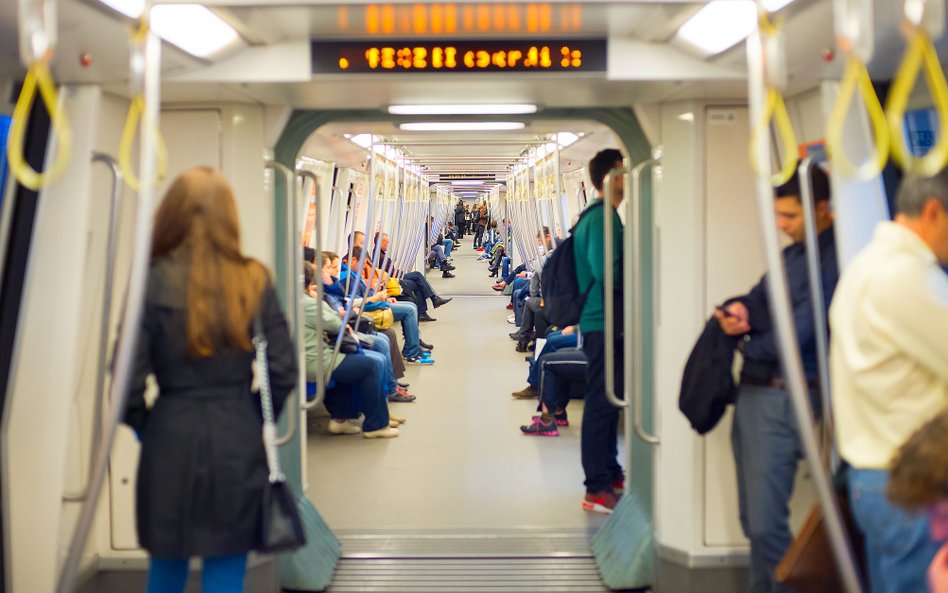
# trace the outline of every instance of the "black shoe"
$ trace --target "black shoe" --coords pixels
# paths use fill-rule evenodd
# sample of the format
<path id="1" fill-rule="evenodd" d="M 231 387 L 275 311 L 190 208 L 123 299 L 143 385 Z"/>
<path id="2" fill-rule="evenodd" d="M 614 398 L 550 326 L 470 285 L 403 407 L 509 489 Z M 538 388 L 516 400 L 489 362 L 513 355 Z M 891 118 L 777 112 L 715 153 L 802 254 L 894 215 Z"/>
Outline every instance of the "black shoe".
<path id="1" fill-rule="evenodd" d="M 519 332 L 513 332 L 509 334 L 508 334 L 511 339 L 515 341 L 519 341 L 520 337 L 521 337 Z"/>
<path id="2" fill-rule="evenodd" d="M 529 351 L 527 345 L 527 344 L 523 339 L 519 340 L 516 347 L 516 351 L 521 353 Z"/>
<path id="3" fill-rule="evenodd" d="M 446 271 L 452 271 L 456 269 L 456 266 L 453 265 L 448 263 L 445 263 L 440 267 L 441 271 L 445 272 Z"/>
<path id="4" fill-rule="evenodd" d="M 410 385 L 407 383 L 401 381 L 397 381 L 397 384 L 398 386 L 403 388 L 404 389 L 408 389 Z"/>
<path id="5" fill-rule="evenodd" d="M 434 308 L 439 308 L 439 307 L 448 303 L 453 299 L 451 298 L 444 298 L 436 295 L 431 298 L 432 304 Z"/>
<path id="6" fill-rule="evenodd" d="M 455 278 L 456 276 L 452 274 L 448 271 L 443 271 L 442 274 L 442 278 Z"/>
<path id="7" fill-rule="evenodd" d="M 434 348 L 433 345 L 429 344 L 425 342 L 419 338 L 419 344 L 421 347 L 430 351 Z"/>
<path id="8" fill-rule="evenodd" d="M 418 316 L 418 321 L 421 322 L 430 322 L 437 321 L 437 319 L 432 317 L 425 312 L 424 313 L 420 313 Z"/>

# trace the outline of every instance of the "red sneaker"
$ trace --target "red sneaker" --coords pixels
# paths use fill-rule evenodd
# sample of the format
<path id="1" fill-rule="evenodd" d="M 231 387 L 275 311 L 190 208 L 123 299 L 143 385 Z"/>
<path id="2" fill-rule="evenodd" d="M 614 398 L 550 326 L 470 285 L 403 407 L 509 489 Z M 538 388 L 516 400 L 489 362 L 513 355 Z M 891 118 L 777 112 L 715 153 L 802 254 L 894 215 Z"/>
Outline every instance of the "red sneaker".
<path id="1" fill-rule="evenodd" d="M 509 310 L 513 310 L 513 308 L 514 308 L 512 303 L 509 303 L 506 305 L 506 309 Z"/>
<path id="2" fill-rule="evenodd" d="M 605 514 L 611 514 L 617 503 L 617 497 L 613 492 L 607 491 L 599 492 L 587 492 L 582 503 L 583 510 Z"/>
<path id="3" fill-rule="evenodd" d="M 620 478 L 612 482 L 611 486 L 614 492 L 624 492 L 624 478 Z"/>

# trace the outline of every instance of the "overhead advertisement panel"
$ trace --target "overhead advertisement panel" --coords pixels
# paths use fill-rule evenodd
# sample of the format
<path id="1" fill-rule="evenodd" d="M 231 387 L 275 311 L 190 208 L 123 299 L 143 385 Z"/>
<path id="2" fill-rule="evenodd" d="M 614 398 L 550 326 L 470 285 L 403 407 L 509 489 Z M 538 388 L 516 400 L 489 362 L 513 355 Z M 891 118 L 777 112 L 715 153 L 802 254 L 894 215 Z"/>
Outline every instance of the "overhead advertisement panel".
<path id="1" fill-rule="evenodd" d="M 339 41 L 311 41 L 313 74 L 383 73 L 497 72 L 605 72 L 607 68 L 607 42 L 605 38 L 588 39 L 466 40 Z"/>

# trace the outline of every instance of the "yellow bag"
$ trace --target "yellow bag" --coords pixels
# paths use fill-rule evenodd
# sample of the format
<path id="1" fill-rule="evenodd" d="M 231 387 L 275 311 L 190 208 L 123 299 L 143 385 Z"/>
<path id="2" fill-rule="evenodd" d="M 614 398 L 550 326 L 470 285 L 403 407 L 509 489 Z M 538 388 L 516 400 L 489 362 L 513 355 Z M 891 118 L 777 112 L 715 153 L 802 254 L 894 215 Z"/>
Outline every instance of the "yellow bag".
<path id="1" fill-rule="evenodd" d="M 383 309 L 379 309 L 372 311 L 365 311 L 362 315 L 373 320 L 377 329 L 382 330 L 390 328 L 394 322 L 394 317 L 391 308 L 387 308 Z"/>
<path id="2" fill-rule="evenodd" d="M 400 284 L 398 280 L 394 277 L 390 277 L 387 282 L 385 288 L 388 295 L 392 297 L 396 297 L 402 295 L 402 289 Z"/>

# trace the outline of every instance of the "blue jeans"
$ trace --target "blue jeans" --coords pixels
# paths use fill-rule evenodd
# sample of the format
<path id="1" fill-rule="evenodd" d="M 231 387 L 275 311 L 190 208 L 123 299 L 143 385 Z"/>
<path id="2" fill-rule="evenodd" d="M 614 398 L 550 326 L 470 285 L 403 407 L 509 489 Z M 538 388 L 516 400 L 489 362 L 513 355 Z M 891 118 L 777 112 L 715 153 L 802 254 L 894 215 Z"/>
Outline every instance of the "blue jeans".
<path id="1" fill-rule="evenodd" d="M 442 243 L 444 251 L 446 257 L 450 257 L 454 244 L 452 239 L 445 239 Z"/>
<path id="2" fill-rule="evenodd" d="M 518 264 L 509 274 L 505 274 L 503 280 L 507 286 L 511 284 L 516 280 L 517 274 L 526 271 L 526 266 L 523 264 Z"/>
<path id="3" fill-rule="evenodd" d="M 384 334 L 376 334 L 372 336 L 373 340 L 372 348 L 364 350 L 364 354 L 368 356 L 374 360 L 379 368 L 382 379 L 383 390 L 386 395 L 394 393 L 397 387 L 397 383 L 394 373 L 392 365 L 388 339 Z"/>
<path id="4" fill-rule="evenodd" d="M 439 244 L 431 247 L 431 252 L 432 256 L 435 261 L 436 265 L 440 266 L 446 263 L 446 258 L 445 251 L 443 246 Z"/>
<path id="5" fill-rule="evenodd" d="M 363 430 L 367 432 L 385 428 L 389 421 L 386 393 L 384 391 L 378 355 L 370 350 L 359 354 L 347 354 L 340 365 L 332 372 L 332 378 L 337 384 L 350 385 L 355 389 L 356 407 L 365 415 Z M 346 398 L 350 392 L 343 389 L 335 390 L 342 399 L 340 408 L 329 410 L 334 418 L 340 418 L 340 413 L 342 418 L 353 417 L 352 411 L 346 409 Z"/>
<path id="6" fill-rule="evenodd" d="M 224 557 L 203 558 L 202 581 L 201 589 L 203 593 L 242 593 L 244 589 L 244 582 L 247 560 L 246 554 Z M 147 585 L 147 593 L 182 593 L 188 580 L 189 558 L 153 558 L 149 558 L 149 569 Z"/>
<path id="7" fill-rule="evenodd" d="M 741 385 L 737 396 L 732 431 L 732 447 L 736 466 L 739 500 L 739 513 L 742 530 L 750 541 L 750 593 L 768 593 L 789 591 L 773 581 L 773 572 L 793 539 L 788 523 L 789 512 L 788 503 L 793 491 L 798 462 L 802 454 L 792 403 L 787 391 L 766 387 Z"/>
<path id="8" fill-rule="evenodd" d="M 528 384 L 539 390 L 539 366 L 536 362 L 545 355 L 553 353 L 563 348 L 573 348 L 577 347 L 577 338 L 576 334 L 568 335 L 564 335 L 559 331 L 549 333 L 544 344 L 539 354 L 536 358 L 529 361 Z"/>
<path id="9" fill-rule="evenodd" d="M 413 358 L 421 355 L 417 306 L 413 303 L 403 301 L 390 304 L 393 315 L 395 321 L 401 323 L 403 332 L 404 342 L 402 353 L 405 358 Z"/>
<path id="10" fill-rule="evenodd" d="M 540 381 L 540 412 L 544 405 L 549 413 L 554 413 L 560 410 L 565 410 L 569 402 L 570 390 L 573 383 L 581 383 L 585 384 L 587 364 L 586 356 L 581 350 L 574 348 L 564 348 L 554 352 L 541 355 L 537 361 L 539 369 Z"/>
<path id="11" fill-rule="evenodd" d="M 872 593 L 923 593 L 929 591 L 926 578 L 927 569 L 941 544 L 931 541 L 928 518 L 923 515 L 911 515 L 889 503 L 885 494 L 889 473 L 883 470 L 867 470 L 850 468 L 848 474 L 849 496 L 855 521 L 865 537 L 866 556 Z"/>
<path id="12" fill-rule="evenodd" d="M 623 344 L 621 338 L 609 346 L 605 345 L 604 332 L 585 332 L 583 336 L 583 350 L 587 357 L 586 380 L 587 385 L 582 423 L 581 440 L 581 456 L 585 477 L 586 492 L 612 491 L 612 483 L 623 478 L 622 469 L 618 462 L 617 440 L 619 412 L 607 399 L 605 393 L 605 348 L 611 346 L 616 353 L 615 378 L 616 393 L 621 399 L 623 384 Z"/>
<path id="13" fill-rule="evenodd" d="M 504 256 L 501 260 L 501 275 L 504 279 L 508 276 L 510 269 L 510 265 L 511 261 L 509 256 Z"/>

